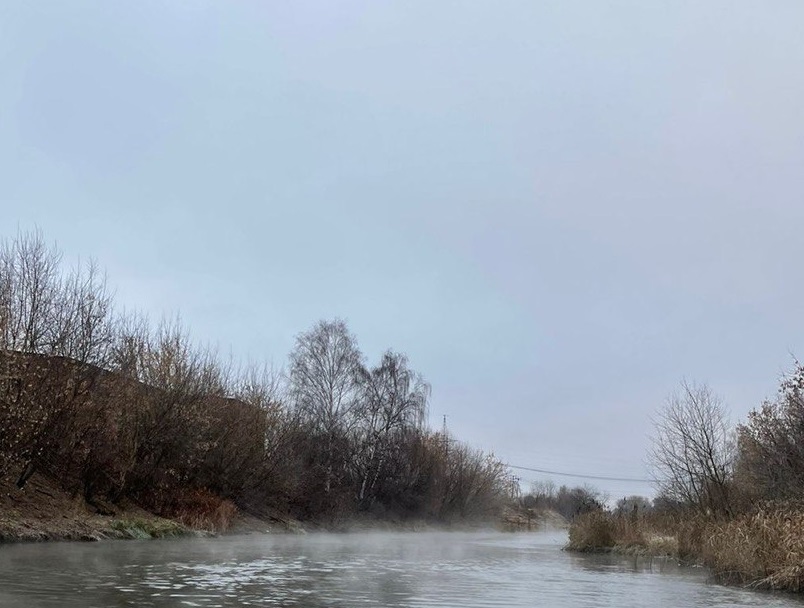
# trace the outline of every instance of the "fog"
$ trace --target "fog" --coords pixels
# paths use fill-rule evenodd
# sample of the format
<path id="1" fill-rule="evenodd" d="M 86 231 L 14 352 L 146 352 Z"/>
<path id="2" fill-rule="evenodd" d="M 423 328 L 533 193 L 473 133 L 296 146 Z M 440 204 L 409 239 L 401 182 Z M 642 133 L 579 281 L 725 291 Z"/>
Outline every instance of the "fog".
<path id="1" fill-rule="evenodd" d="M 364 533 L 252 536 L 160 541 L 0 546 L 0 607 L 106 607 L 111 606 L 281 606 L 302 608 L 367 606 L 384 608 L 458 606 L 467 607 L 615 606 L 628 608 L 655 605 L 753 606 L 784 607 L 801 605 L 797 600 L 707 584 L 706 574 L 699 569 L 681 568 L 673 561 L 568 554 L 559 550 L 567 537 L 562 530 L 517 535 L 490 532 Z"/>

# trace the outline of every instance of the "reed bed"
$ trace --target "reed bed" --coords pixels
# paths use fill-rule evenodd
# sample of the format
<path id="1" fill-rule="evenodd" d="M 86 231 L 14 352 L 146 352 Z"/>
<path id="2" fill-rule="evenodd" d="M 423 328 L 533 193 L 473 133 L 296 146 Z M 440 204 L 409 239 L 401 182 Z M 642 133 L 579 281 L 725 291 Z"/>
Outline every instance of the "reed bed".
<path id="1" fill-rule="evenodd" d="M 675 557 L 685 562 L 702 564 L 709 567 L 717 581 L 760 589 L 788 591 L 798 593 L 804 592 L 804 508 L 780 505 L 766 505 L 749 513 L 726 518 L 719 518 L 690 513 L 672 516 L 628 518 L 601 511 L 578 516 L 570 526 L 567 550 L 583 552 L 613 552 L 627 554 L 663 555 Z"/>
<path id="2" fill-rule="evenodd" d="M 798 592 L 804 591 L 804 512 L 787 508 L 769 507 L 720 523 L 714 523 L 709 526 L 702 544 L 701 561 L 712 569 L 719 580 L 741 584 L 757 588 Z"/>
<path id="3" fill-rule="evenodd" d="M 604 511 L 595 511 L 578 516 L 572 523 L 569 530 L 569 542 L 566 549 L 571 551 L 588 552 L 599 552 L 618 551 L 622 552 L 648 548 L 648 539 L 643 528 L 638 521 L 623 517 L 618 517 Z"/>

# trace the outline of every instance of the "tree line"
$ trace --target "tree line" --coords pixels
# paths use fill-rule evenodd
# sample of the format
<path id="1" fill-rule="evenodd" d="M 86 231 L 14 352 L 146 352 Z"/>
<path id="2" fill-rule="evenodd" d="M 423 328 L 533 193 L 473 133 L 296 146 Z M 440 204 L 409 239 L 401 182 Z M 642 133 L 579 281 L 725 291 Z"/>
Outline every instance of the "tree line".
<path id="1" fill-rule="evenodd" d="M 610 510 L 615 515 L 639 514 L 695 516 L 723 520 L 763 511 L 791 510 L 797 513 L 804 511 L 804 365 L 796 360 L 791 370 L 783 375 L 776 395 L 748 413 L 746 421 L 732 424 L 726 403 L 707 385 L 684 381 L 668 398 L 655 417 L 652 445 L 647 458 L 658 493 L 652 500 L 638 495 L 623 497 Z M 557 488 L 548 481 L 534 485 L 520 501 L 525 507 L 554 509 L 572 521 L 576 516 L 606 510 L 605 499 L 593 487 Z"/>
<path id="2" fill-rule="evenodd" d="M 229 500 L 245 512 L 266 516 L 285 514 L 308 520 L 336 520 L 357 515 L 391 518 L 427 518 L 441 520 L 488 517 L 496 513 L 510 486 L 508 472 L 498 460 L 427 427 L 430 386 L 402 353 L 389 350 L 373 365 L 367 363 L 345 321 L 322 321 L 298 336 L 284 373 L 259 365 L 243 366 L 221 360 L 213 350 L 196 344 L 178 319 L 152 323 L 140 314 L 119 312 L 103 274 L 94 262 L 66 269 L 57 246 L 47 244 L 39 231 L 0 241 L 0 479 L 23 490 L 32 474 L 48 475 L 101 511 L 121 501 L 132 501 L 159 514 L 173 516 L 209 500 Z"/>
<path id="3" fill-rule="evenodd" d="M 708 386 L 683 382 L 679 391 L 671 395 L 658 417 L 650 458 L 664 505 L 671 507 L 691 509 L 707 515 L 729 516 L 775 505 L 801 505 L 804 498 L 804 377 L 804 366 L 796 360 L 792 369 L 783 376 L 776 396 L 750 412 L 746 421 L 732 426 L 726 404 Z"/>
<path id="4" fill-rule="evenodd" d="M 658 413 L 650 458 L 659 492 L 651 505 L 640 497 L 623 498 L 612 513 L 596 509 L 578 517 L 570 524 L 568 549 L 578 551 L 620 551 L 631 554 L 665 555 L 708 566 L 717 580 L 762 589 L 804 592 L 801 558 L 804 550 L 804 368 L 797 360 L 783 377 L 776 395 L 751 412 L 745 421 L 732 426 L 724 401 L 706 385 L 683 382 Z"/>

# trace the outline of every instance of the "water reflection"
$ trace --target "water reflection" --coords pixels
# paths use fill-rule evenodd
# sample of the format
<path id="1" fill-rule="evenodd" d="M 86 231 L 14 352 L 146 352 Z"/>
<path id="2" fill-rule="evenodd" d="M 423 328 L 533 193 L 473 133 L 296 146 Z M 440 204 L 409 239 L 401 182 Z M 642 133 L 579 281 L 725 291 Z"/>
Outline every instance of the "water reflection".
<path id="1" fill-rule="evenodd" d="M 802 606 L 796 598 L 763 594 L 711 585 L 701 569 L 682 568 L 671 561 L 567 554 L 560 549 L 565 540 L 564 532 L 512 535 L 493 533 L 371 534 L 231 537 L 222 539 L 0 546 L 0 606 L 83 607 L 133 606 L 180 607 L 281 606 L 299 608 L 374 606 L 419 608 L 445 606 L 485 607 L 554 606 Z"/>
<path id="2" fill-rule="evenodd" d="M 657 558 L 634 555 L 630 556 L 624 556 L 609 554 L 570 554 L 573 566 L 580 569 L 596 572 L 628 572 L 636 574 L 641 573 L 653 573 L 680 574 L 687 578 L 695 576 L 696 572 L 705 577 L 703 569 L 693 567 L 681 566 L 676 560 L 668 558 Z"/>

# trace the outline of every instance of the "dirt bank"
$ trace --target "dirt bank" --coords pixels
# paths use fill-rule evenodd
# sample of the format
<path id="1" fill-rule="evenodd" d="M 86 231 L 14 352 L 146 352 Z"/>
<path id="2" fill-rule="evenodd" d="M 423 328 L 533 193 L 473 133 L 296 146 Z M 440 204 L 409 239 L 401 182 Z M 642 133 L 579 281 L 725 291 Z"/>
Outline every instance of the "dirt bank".
<path id="1" fill-rule="evenodd" d="M 108 538 L 146 538 L 176 536 L 196 533 L 188 528 L 174 521 L 158 517 L 133 505 L 89 505 L 80 497 L 72 497 L 51 480 L 41 475 L 33 475 L 22 490 L 7 482 L 0 486 L 0 542 L 62 540 L 98 540 Z"/>
<path id="2" fill-rule="evenodd" d="M 124 500 L 117 504 L 102 503 L 88 504 L 81 496 L 72 496 L 46 476 L 34 474 L 22 490 L 7 481 L 0 485 L 0 542 L 27 542 L 71 540 L 92 541 L 107 539 L 141 539 L 196 535 L 202 536 L 225 532 L 235 534 L 258 533 L 296 532 L 303 531 L 302 525 L 291 518 L 278 515 L 262 518 L 241 514 L 235 516 L 225 530 L 213 530 L 185 525 L 179 521 L 160 517 Z"/>
<path id="3" fill-rule="evenodd" d="M 34 474 L 22 489 L 7 480 L 0 482 L 0 542 L 79 541 L 95 541 L 107 539 L 136 539 L 159 538 L 193 535 L 291 533 L 303 533 L 309 531 L 325 531 L 340 532 L 373 530 L 377 529 L 419 531 L 439 529 L 458 530 L 492 526 L 508 531 L 523 531 L 567 527 L 566 519 L 554 511 L 505 509 L 499 522 L 456 522 L 452 525 L 424 520 L 390 520 L 367 517 L 324 522 L 301 522 L 279 512 L 259 517 L 236 511 L 223 528 L 208 525 L 212 518 L 172 519 L 158 516 L 126 500 L 113 504 L 100 501 L 89 504 L 80 496 L 72 496 L 53 480 L 41 474 Z"/>

